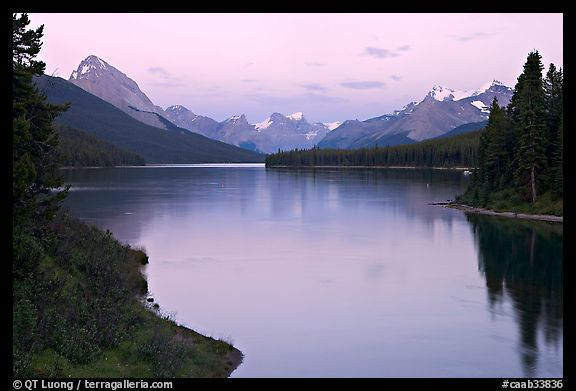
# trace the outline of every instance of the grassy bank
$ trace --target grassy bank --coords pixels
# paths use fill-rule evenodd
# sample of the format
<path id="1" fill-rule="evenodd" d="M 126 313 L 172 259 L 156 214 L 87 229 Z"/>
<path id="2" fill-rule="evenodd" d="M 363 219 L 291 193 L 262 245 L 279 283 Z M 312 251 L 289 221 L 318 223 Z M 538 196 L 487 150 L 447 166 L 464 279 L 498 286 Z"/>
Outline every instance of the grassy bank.
<path id="1" fill-rule="evenodd" d="M 497 212 L 508 212 L 520 214 L 535 215 L 542 215 L 563 216 L 563 199 L 554 197 L 551 191 L 545 193 L 540 196 L 535 203 L 523 201 L 514 189 L 508 189 L 485 194 L 481 197 L 472 192 L 468 192 L 456 198 L 456 203 L 476 208 L 481 208 Z"/>
<path id="2" fill-rule="evenodd" d="M 241 362 L 243 354 L 227 342 L 206 337 L 177 324 L 157 311 L 146 308 L 142 300 L 147 291 L 147 283 L 139 268 L 149 260 L 144 252 L 119 243 L 110 233 L 84 223 L 61 212 L 51 223 L 36 232 L 15 229 L 13 235 L 13 373 L 16 377 L 227 377 Z"/>
<path id="3" fill-rule="evenodd" d="M 469 206 L 455 203 L 451 203 L 445 206 L 461 210 L 468 213 L 472 213 L 488 215 L 500 217 L 512 218 L 516 219 L 527 220 L 546 221 L 551 222 L 563 223 L 563 216 L 558 216 L 546 214 L 535 214 L 512 212 L 499 211 L 495 211 L 490 209 L 474 207 Z"/>

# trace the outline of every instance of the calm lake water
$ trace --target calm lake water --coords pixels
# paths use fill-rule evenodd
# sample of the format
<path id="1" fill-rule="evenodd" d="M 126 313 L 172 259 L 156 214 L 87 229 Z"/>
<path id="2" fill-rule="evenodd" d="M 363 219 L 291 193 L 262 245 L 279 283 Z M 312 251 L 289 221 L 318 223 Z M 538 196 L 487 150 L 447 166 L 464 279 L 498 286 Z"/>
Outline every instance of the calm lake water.
<path id="1" fill-rule="evenodd" d="M 171 314 L 180 323 L 205 334 L 230 341 L 245 354 L 244 362 L 231 376 L 236 377 L 563 377 L 563 351 L 562 224 L 508 220 L 489 216 L 467 215 L 460 211 L 426 204 L 453 198 L 465 188 L 467 179 L 460 171 L 393 169 L 267 169 L 260 165 L 236 166 L 186 166 L 64 170 L 66 181 L 73 186 L 65 203 L 78 217 L 112 231 L 118 240 L 145 248 L 151 259 L 145 270 L 151 292 L 165 314 Z"/>

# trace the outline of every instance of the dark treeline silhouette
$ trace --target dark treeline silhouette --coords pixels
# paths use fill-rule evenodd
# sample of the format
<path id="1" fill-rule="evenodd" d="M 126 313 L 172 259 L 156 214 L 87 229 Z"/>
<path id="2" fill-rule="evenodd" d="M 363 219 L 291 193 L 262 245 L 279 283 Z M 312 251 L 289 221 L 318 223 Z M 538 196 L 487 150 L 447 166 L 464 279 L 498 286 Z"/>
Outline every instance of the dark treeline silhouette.
<path id="1" fill-rule="evenodd" d="M 518 323 L 520 338 L 519 354 L 527 377 L 533 377 L 537 368 L 539 351 L 538 334 L 542 333 L 545 344 L 555 346 L 561 344 L 563 325 L 563 263 L 562 246 L 563 240 L 562 225 L 554 223 L 519 221 L 467 213 L 467 218 L 470 223 L 475 236 L 478 249 L 478 268 L 485 278 L 488 291 L 490 305 L 494 311 L 499 304 L 509 297 L 515 312 L 514 316 Z"/>
<path id="2" fill-rule="evenodd" d="M 542 75 L 543 67 L 540 54 L 535 51 L 528 54 L 523 73 L 519 76 L 510 104 L 505 108 L 501 108 L 495 99 L 492 105 L 487 126 L 480 139 L 478 166 L 467 190 L 458 200 L 468 204 L 496 209 L 508 210 L 523 206 L 526 211 L 545 213 L 562 214 L 563 178 L 563 72 L 551 63 L 544 79 Z"/>
<path id="3" fill-rule="evenodd" d="M 120 166 L 125 165 L 145 165 L 145 159 L 136 154 L 125 150 L 98 138 L 86 132 L 64 125 L 57 125 L 56 128 L 59 138 L 59 142 L 56 149 L 58 162 L 63 166 L 70 167 Z"/>
<path id="4" fill-rule="evenodd" d="M 266 161 L 266 167 L 281 166 L 393 166 L 416 167 L 444 167 L 448 168 L 461 167 L 472 167 L 477 164 L 480 135 L 481 131 L 477 131 L 451 137 L 429 140 L 413 144 L 346 150 L 313 148 L 308 150 L 281 151 L 267 156 Z"/>

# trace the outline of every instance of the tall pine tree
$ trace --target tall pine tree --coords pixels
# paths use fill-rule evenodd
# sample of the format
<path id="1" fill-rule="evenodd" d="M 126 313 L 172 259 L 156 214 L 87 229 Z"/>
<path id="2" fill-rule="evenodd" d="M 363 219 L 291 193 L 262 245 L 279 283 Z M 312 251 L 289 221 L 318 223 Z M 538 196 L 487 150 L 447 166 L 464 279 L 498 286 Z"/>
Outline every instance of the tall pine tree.
<path id="1" fill-rule="evenodd" d="M 562 69 L 556 70 L 555 64 L 550 64 L 544 84 L 545 94 L 546 126 L 547 148 L 546 152 L 549 182 L 548 186 L 556 197 L 562 197 L 562 142 L 561 125 L 563 113 L 563 76 Z"/>
<path id="2" fill-rule="evenodd" d="M 490 188 L 497 191 L 501 190 L 508 185 L 510 178 L 511 161 L 513 140 L 513 136 L 511 133 L 510 124 L 507 118 L 505 110 L 500 107 L 495 96 L 492 104 L 488 123 L 483 136 L 487 139 L 484 166 L 488 173 L 488 179 L 490 182 Z"/>
<path id="3" fill-rule="evenodd" d="M 516 181 L 523 199 L 529 199 L 532 203 L 536 202 L 539 193 L 539 189 L 544 179 L 542 174 L 546 166 L 545 101 L 542 76 L 543 65 L 538 50 L 529 54 L 522 73 L 518 78 L 513 98 L 509 106 L 509 114 L 516 131 L 518 143 L 516 153 Z"/>
<path id="4" fill-rule="evenodd" d="M 33 77 L 41 75 L 45 68 L 45 64 L 35 59 L 41 48 L 41 39 L 43 35 L 43 26 L 33 30 L 26 28 L 30 22 L 26 13 L 19 16 L 13 14 L 13 161 L 13 225 L 22 225 L 28 221 L 38 222 L 52 216 L 65 192 L 56 192 L 55 189 L 63 184 L 56 172 L 55 149 L 58 139 L 52 123 L 58 114 L 66 110 L 67 106 L 57 106 L 48 103 L 45 95 L 41 93 L 33 83 Z"/>

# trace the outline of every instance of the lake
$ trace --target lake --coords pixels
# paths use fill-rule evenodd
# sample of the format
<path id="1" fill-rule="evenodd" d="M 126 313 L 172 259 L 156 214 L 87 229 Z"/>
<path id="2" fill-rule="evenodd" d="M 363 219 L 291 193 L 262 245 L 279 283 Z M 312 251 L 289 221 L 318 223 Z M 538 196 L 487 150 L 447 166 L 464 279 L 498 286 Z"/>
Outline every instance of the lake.
<path id="1" fill-rule="evenodd" d="M 170 314 L 176 321 L 206 335 L 230 341 L 244 353 L 244 361 L 231 377 L 563 377 L 563 237 L 562 224 L 512 220 L 489 216 L 472 215 L 427 203 L 452 199 L 464 189 L 469 178 L 453 170 L 330 168 L 308 169 L 272 169 L 254 165 L 196 165 L 62 170 L 71 189 L 65 204 L 77 217 L 111 231 L 120 241 L 145 248 L 151 260 L 145 269 L 151 294 L 165 314 Z"/>

